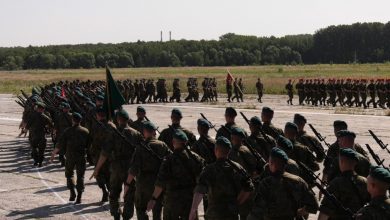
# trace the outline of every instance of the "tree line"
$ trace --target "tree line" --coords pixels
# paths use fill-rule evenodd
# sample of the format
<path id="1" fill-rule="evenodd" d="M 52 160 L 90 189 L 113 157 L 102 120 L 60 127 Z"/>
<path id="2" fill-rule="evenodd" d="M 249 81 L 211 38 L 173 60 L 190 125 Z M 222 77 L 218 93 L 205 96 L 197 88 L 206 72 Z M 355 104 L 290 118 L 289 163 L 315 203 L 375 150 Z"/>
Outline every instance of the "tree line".
<path id="1" fill-rule="evenodd" d="M 164 42 L 149 42 L 139 41 L 130 43 L 108 44 L 102 44 L 58 45 L 37 47 L 33 46 L 23 47 L 0 48 L 0 69 L 12 70 L 23 69 L 36 69 L 95 68 L 104 67 L 107 62 L 109 66 L 117 68 L 134 67 L 168 67 L 191 66 L 232 66 L 282 64 L 295 65 L 299 64 L 332 63 L 348 63 L 357 62 L 362 63 L 385 62 L 390 60 L 390 22 L 386 23 L 357 23 L 350 25 L 331 26 L 318 30 L 314 34 L 290 35 L 282 37 L 262 37 L 238 35 L 231 33 L 223 35 L 217 40 L 176 40 Z"/>

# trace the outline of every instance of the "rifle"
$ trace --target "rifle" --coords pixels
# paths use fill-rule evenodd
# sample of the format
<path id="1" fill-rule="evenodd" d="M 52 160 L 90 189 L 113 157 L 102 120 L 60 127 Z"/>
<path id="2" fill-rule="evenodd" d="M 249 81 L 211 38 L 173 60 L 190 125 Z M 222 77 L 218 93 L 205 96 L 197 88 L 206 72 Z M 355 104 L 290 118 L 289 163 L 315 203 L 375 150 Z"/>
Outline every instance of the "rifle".
<path id="1" fill-rule="evenodd" d="M 319 178 L 320 173 L 317 175 L 313 172 L 305 165 L 301 162 L 300 161 L 296 161 L 301 169 L 305 174 L 305 176 L 307 176 L 311 179 L 311 183 L 315 185 L 324 196 L 330 200 L 333 204 L 335 206 L 346 215 L 350 218 L 347 219 L 353 219 L 353 217 L 354 213 L 348 208 L 344 207 L 342 203 L 332 194 L 324 188 L 325 183 Z"/>
<path id="2" fill-rule="evenodd" d="M 258 128 L 260 132 L 264 138 L 268 143 L 269 144 L 272 146 L 274 145 L 274 143 L 268 136 L 261 127 L 258 127 Z M 241 115 L 247 123 L 249 126 L 250 122 L 246 116 L 243 112 L 240 112 Z"/>
<path id="3" fill-rule="evenodd" d="M 325 139 L 327 138 L 325 137 L 324 137 L 316 130 L 312 124 L 308 124 L 311 129 L 318 139 L 322 142 L 323 142 L 329 149 L 331 145 L 328 143 L 327 143 Z M 325 152 L 325 151 L 323 148 L 324 152 Z"/>
<path id="4" fill-rule="evenodd" d="M 28 99 L 30 97 L 22 90 L 20 90 L 25 99 Z"/>
<path id="5" fill-rule="evenodd" d="M 383 165 L 384 159 L 381 160 L 379 156 L 379 155 L 376 154 L 370 146 L 369 144 L 366 144 L 366 146 L 368 150 L 372 157 L 375 161 L 378 166 L 383 166 L 381 167 L 387 168 Z"/>
<path id="6" fill-rule="evenodd" d="M 156 130 L 158 134 L 162 134 L 161 133 L 158 128 L 158 126 Z M 150 121 L 148 117 L 146 115 L 145 118 L 147 121 Z"/>
<path id="7" fill-rule="evenodd" d="M 255 158 L 257 162 L 257 170 L 262 171 L 265 164 L 266 166 L 267 162 L 266 161 L 257 151 L 247 140 L 247 138 L 246 137 L 243 141 L 244 143 L 248 148 Z M 227 131 L 230 135 L 232 133 L 230 129 L 223 125 L 220 126 Z M 201 113 L 203 118 L 204 115 Z M 205 120 L 209 121 L 205 118 L 205 117 L 204 116 Z M 209 123 L 211 124 L 210 120 Z"/>
<path id="8" fill-rule="evenodd" d="M 214 127 L 216 126 L 212 124 L 211 121 L 208 120 L 203 113 L 200 113 L 200 114 L 204 120 L 205 119 L 211 126 L 211 128 L 212 128 L 216 131 L 214 132 L 218 132 L 218 130 Z"/>
<path id="9" fill-rule="evenodd" d="M 371 135 L 378 144 L 382 149 L 386 149 L 386 150 L 390 155 L 390 150 L 387 148 L 388 144 L 384 144 L 382 140 L 381 140 L 376 136 L 372 130 L 368 130 Z"/>

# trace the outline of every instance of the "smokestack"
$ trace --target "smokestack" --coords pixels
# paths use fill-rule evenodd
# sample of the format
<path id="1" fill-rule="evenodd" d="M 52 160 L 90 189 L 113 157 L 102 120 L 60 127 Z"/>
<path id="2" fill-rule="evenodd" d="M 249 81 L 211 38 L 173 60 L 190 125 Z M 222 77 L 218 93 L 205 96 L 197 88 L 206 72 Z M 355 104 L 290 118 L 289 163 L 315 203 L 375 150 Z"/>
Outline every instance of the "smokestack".
<path id="1" fill-rule="evenodd" d="M 171 31 L 169 31 L 169 41 L 171 41 Z"/>
<path id="2" fill-rule="evenodd" d="M 164 32 L 160 31 L 160 42 L 164 41 L 163 40 L 163 33 Z"/>

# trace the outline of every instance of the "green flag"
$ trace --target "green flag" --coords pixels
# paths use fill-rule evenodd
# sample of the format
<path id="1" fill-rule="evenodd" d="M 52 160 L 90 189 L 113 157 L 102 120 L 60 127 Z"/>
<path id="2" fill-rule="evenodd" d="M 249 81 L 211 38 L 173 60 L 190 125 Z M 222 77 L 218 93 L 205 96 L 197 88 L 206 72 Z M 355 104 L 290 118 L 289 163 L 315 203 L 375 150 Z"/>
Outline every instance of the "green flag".
<path id="1" fill-rule="evenodd" d="M 104 102 L 104 109 L 106 110 L 107 114 L 108 120 L 110 120 L 114 114 L 115 110 L 120 109 L 125 102 L 125 100 L 118 88 L 116 83 L 111 74 L 110 70 L 107 65 L 106 68 L 106 84 Z"/>

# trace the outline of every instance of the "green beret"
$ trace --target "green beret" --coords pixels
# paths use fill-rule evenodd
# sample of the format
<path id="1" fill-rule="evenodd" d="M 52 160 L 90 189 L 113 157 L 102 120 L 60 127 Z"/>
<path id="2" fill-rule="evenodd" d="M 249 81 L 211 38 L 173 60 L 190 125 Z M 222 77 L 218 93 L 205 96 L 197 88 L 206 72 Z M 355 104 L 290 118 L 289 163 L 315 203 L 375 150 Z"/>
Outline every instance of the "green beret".
<path id="1" fill-rule="evenodd" d="M 76 120 L 80 121 L 82 118 L 81 114 L 80 114 L 76 112 L 75 112 L 73 113 L 72 114 L 72 118 Z"/>
<path id="2" fill-rule="evenodd" d="M 154 131 L 158 129 L 157 128 L 151 121 L 144 121 L 143 124 L 143 128 L 145 129 Z"/>
<path id="3" fill-rule="evenodd" d="M 174 108 L 171 113 L 171 115 L 175 115 L 181 118 L 182 118 L 182 113 L 178 108 Z"/>
<path id="4" fill-rule="evenodd" d="M 263 107 L 262 110 L 263 113 L 269 113 L 274 114 L 274 110 L 270 109 L 272 108 L 267 107 Z"/>
<path id="5" fill-rule="evenodd" d="M 36 102 L 36 105 L 41 108 L 45 108 L 47 106 L 42 102 Z"/>
<path id="6" fill-rule="evenodd" d="M 296 131 L 294 132 L 298 132 L 298 127 L 295 123 L 289 122 L 287 122 L 285 126 L 285 129 L 290 129 Z"/>
<path id="7" fill-rule="evenodd" d="M 86 104 L 92 107 L 96 107 L 96 105 L 91 101 L 87 101 Z"/>
<path id="8" fill-rule="evenodd" d="M 242 138 L 245 138 L 246 136 L 245 131 L 242 129 L 238 127 L 233 127 L 231 130 L 231 134 L 234 135 L 238 136 Z"/>
<path id="9" fill-rule="evenodd" d="M 60 106 L 61 108 L 65 109 L 69 109 L 70 107 L 70 105 L 68 103 L 64 102 L 62 102 Z"/>
<path id="10" fill-rule="evenodd" d="M 277 140 L 277 145 L 283 149 L 287 150 L 285 151 L 289 151 L 293 150 L 293 146 L 292 142 L 288 139 L 281 135 L 280 134 Z"/>
<path id="11" fill-rule="evenodd" d="M 370 176 L 375 179 L 380 181 L 383 182 L 390 184 L 390 172 L 389 170 L 379 166 L 374 166 L 376 167 L 372 167 L 370 171 Z"/>
<path id="12" fill-rule="evenodd" d="M 251 124 L 257 126 L 262 126 L 262 123 L 259 117 L 255 116 L 251 118 L 250 121 Z"/>
<path id="13" fill-rule="evenodd" d="M 237 114 L 236 110 L 232 107 L 227 107 L 225 110 L 225 115 L 232 116 L 237 116 Z"/>
<path id="14" fill-rule="evenodd" d="M 285 163 L 287 163 L 288 159 L 289 159 L 286 153 L 282 149 L 275 147 L 273 148 L 272 149 L 270 155 L 271 158 L 276 158 L 280 159 Z"/>
<path id="15" fill-rule="evenodd" d="M 337 132 L 337 137 L 351 137 L 356 138 L 356 134 L 354 132 L 346 130 L 341 130 Z"/>
<path id="16" fill-rule="evenodd" d="M 347 130 L 348 126 L 346 122 L 341 120 L 335 120 L 333 124 L 333 127 L 342 128 L 345 130 Z"/>
<path id="17" fill-rule="evenodd" d="M 216 141 L 216 145 L 221 146 L 227 149 L 232 149 L 232 146 L 230 141 L 226 138 L 222 136 L 220 137 L 218 137 Z"/>
<path id="18" fill-rule="evenodd" d="M 188 141 L 188 138 L 186 134 L 180 129 L 176 129 L 176 130 L 173 134 L 173 138 L 181 141 Z"/>
<path id="19" fill-rule="evenodd" d="M 359 157 L 358 153 L 354 150 L 350 148 L 341 148 L 339 152 L 340 156 L 346 157 L 355 161 L 359 161 Z"/>
<path id="20" fill-rule="evenodd" d="M 299 114 L 295 114 L 294 117 L 294 122 L 302 122 L 307 123 L 307 121 L 305 117 L 303 115 Z"/>
<path id="21" fill-rule="evenodd" d="M 146 113 L 146 111 L 144 107 L 140 106 L 137 107 L 137 112 L 144 113 Z"/>
<path id="22" fill-rule="evenodd" d="M 96 95 L 96 100 L 101 101 L 102 101 L 104 100 L 104 96 L 100 95 L 98 95 L 97 97 Z"/>
<path id="23" fill-rule="evenodd" d="M 123 118 L 127 120 L 130 118 L 129 115 L 126 110 L 123 109 L 119 110 L 116 114 L 117 118 L 118 116 Z"/>
<path id="24" fill-rule="evenodd" d="M 198 119 L 197 124 L 198 126 L 207 127 L 205 128 L 210 128 L 211 127 L 210 123 L 206 120 L 202 118 L 200 119 Z"/>

